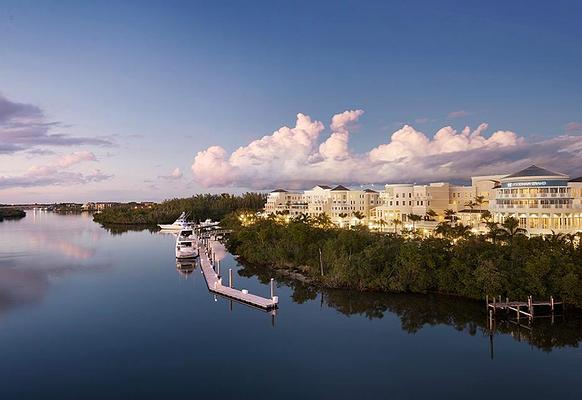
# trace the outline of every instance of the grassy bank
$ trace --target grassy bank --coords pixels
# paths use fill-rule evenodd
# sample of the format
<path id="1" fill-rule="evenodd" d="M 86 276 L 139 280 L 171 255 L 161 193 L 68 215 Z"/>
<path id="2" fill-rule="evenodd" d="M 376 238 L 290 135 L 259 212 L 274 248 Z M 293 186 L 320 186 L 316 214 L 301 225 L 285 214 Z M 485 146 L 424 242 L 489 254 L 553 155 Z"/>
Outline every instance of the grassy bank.
<path id="1" fill-rule="evenodd" d="M 23 218 L 26 216 L 26 212 L 24 210 L 16 208 L 0 208 L 0 221 L 4 219 L 18 219 Z"/>
<path id="2" fill-rule="evenodd" d="M 260 193 L 246 193 L 241 195 L 234 195 L 226 194 L 216 195 L 206 194 L 185 198 L 167 200 L 159 204 L 155 204 L 150 207 L 138 207 L 128 204 L 123 204 L 106 209 L 94 215 L 94 221 L 107 225 L 151 225 L 172 223 L 183 211 L 189 212 L 192 221 L 203 221 L 207 219 L 221 220 L 227 215 L 236 211 L 243 210 L 253 212 L 263 209 L 265 202 L 265 195 Z"/>
<path id="3" fill-rule="evenodd" d="M 504 227 L 492 225 L 490 236 L 474 236 L 467 230 L 444 230 L 450 236 L 423 238 L 374 233 L 364 229 L 350 230 L 318 227 L 300 220 L 282 223 L 269 219 L 242 224 L 240 219 L 233 216 L 226 221 L 234 231 L 228 242 L 229 250 L 248 262 L 271 267 L 298 271 L 325 287 L 390 292 L 410 292 L 417 293 L 438 292 L 478 299 L 494 295 L 508 296 L 512 299 L 524 299 L 529 295 L 539 298 L 557 297 L 582 307 L 582 248 L 575 237 L 556 235 L 545 238 L 538 237 L 528 238 L 514 226 Z"/>

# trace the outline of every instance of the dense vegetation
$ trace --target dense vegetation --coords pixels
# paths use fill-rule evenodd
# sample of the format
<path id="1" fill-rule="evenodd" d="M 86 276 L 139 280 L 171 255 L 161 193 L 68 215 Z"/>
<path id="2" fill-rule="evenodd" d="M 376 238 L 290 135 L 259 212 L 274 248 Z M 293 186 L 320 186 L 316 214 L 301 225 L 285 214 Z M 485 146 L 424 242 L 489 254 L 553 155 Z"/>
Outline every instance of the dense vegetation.
<path id="1" fill-rule="evenodd" d="M 346 290 L 319 288 L 282 275 L 277 278 L 277 282 L 282 282 L 292 290 L 291 298 L 295 302 L 301 304 L 319 297 L 321 303 L 333 308 L 345 315 L 362 315 L 370 319 L 382 318 L 388 313 L 394 313 L 400 318 L 402 329 L 410 334 L 421 331 L 425 326 L 443 324 L 453 326 L 456 330 L 465 332 L 470 335 L 480 335 L 489 333 L 482 302 L 460 301 L 456 297 L 430 294 L 422 295 L 370 292 L 364 294 Z M 555 322 L 547 318 L 536 319 L 529 329 L 524 329 L 520 324 L 500 323 L 495 327 L 496 333 L 510 334 L 515 340 L 526 341 L 536 347 L 548 352 L 556 348 L 569 347 L 578 347 L 582 339 L 582 312 L 570 309 L 567 313 L 567 318 L 556 318 Z M 250 277 L 256 276 L 262 283 L 268 284 L 272 275 L 270 268 L 243 262 L 243 268 L 238 271 L 240 275 Z"/>
<path id="2" fill-rule="evenodd" d="M 528 238 L 518 226 L 516 220 L 510 218 L 502 225 L 488 223 L 489 235 L 473 235 L 469 229 L 460 225 L 440 224 L 436 237 L 422 238 L 410 233 L 402 235 L 373 233 L 364 228 L 350 230 L 333 228 L 323 217 L 313 221 L 304 217 L 293 219 L 289 223 L 280 222 L 277 218 L 257 219 L 251 216 L 233 217 L 224 222 L 235 229 L 228 242 L 229 250 L 247 262 L 300 272 L 326 287 L 395 292 L 413 292 L 417 293 L 436 292 L 451 294 L 477 299 L 495 295 L 507 296 L 512 299 L 526 299 L 529 294 L 537 298 L 557 297 L 582 307 L 582 248 L 579 235 L 555 235 Z"/>
<path id="3" fill-rule="evenodd" d="M 26 212 L 21 209 L 15 208 L 0 208 L 0 222 L 4 219 L 18 219 L 23 218 L 26 216 Z"/>
<path id="4" fill-rule="evenodd" d="M 202 221 L 208 219 L 221 220 L 227 215 L 238 210 L 257 211 L 263 208 L 266 200 L 265 195 L 260 193 L 247 193 L 240 195 L 222 194 L 218 195 L 206 194 L 200 194 L 192 197 L 167 200 L 159 204 L 155 204 L 147 207 L 140 207 L 133 204 L 121 204 L 104 210 L 94 215 L 94 221 L 104 224 L 153 225 L 161 223 L 171 223 L 184 211 L 189 212 L 189 218 L 195 221 Z"/>

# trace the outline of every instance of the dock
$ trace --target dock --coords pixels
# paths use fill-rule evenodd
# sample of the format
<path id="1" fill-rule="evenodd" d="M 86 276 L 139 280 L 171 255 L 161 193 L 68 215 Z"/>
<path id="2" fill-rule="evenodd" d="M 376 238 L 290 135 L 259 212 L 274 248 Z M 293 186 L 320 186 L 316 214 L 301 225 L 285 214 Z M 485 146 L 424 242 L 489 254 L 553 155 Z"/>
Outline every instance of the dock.
<path id="1" fill-rule="evenodd" d="M 232 268 L 228 272 L 229 281 L 227 286 L 223 285 L 220 273 L 220 261 L 215 259 L 212 249 L 212 244 L 216 241 L 209 238 L 203 238 L 198 240 L 198 245 L 200 264 L 202 272 L 207 284 L 208 290 L 211 292 L 232 300 L 267 311 L 278 309 L 278 296 L 274 296 L 274 280 L 271 278 L 270 298 L 261 297 L 257 295 L 251 294 L 245 289 L 240 290 L 233 288 L 233 283 Z"/>
<path id="2" fill-rule="evenodd" d="M 555 301 L 551 295 L 548 301 L 534 301 L 532 296 L 528 296 L 527 301 L 511 301 L 507 298 L 503 302 L 500 295 L 498 298 L 493 297 L 491 302 L 487 296 L 486 301 L 487 309 L 489 312 L 491 319 L 499 310 L 511 313 L 515 312 L 518 322 L 522 315 L 528 318 L 534 318 L 536 315 L 535 311 L 536 307 L 543 307 L 548 308 L 552 315 L 553 315 L 557 305 L 559 305 L 563 311 L 564 303 L 561 301 Z"/>

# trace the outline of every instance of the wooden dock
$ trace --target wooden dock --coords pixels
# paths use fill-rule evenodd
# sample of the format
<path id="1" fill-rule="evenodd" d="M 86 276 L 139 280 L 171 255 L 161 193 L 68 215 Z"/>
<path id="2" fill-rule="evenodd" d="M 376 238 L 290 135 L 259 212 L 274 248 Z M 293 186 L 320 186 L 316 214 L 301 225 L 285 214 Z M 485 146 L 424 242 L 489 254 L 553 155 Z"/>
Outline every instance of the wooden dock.
<path id="1" fill-rule="evenodd" d="M 528 296 L 528 300 L 524 302 L 516 301 L 510 301 L 506 298 L 503 302 L 500 296 L 497 298 L 493 297 L 491 302 L 487 296 L 486 300 L 487 308 L 490 315 L 490 319 L 494 317 L 498 310 L 505 311 L 510 313 L 515 312 L 518 321 L 522 315 L 528 318 L 532 318 L 536 315 L 535 311 L 536 307 L 544 307 L 548 308 L 552 315 L 553 315 L 557 305 L 560 305 L 563 311 L 564 303 L 561 301 L 555 301 L 553 297 L 549 297 L 549 301 L 534 301 L 532 296 Z"/>
<path id="2" fill-rule="evenodd" d="M 274 282 L 271 278 L 271 298 L 266 298 L 249 293 L 244 289 L 240 290 L 233 288 L 232 268 L 229 271 L 229 282 L 228 286 L 223 286 L 220 271 L 220 261 L 216 261 L 212 249 L 212 245 L 215 241 L 208 238 L 197 241 L 200 257 L 200 263 L 202 272 L 207 284 L 209 291 L 235 301 L 254 307 L 267 311 L 275 310 L 278 306 L 278 297 L 274 295 Z"/>

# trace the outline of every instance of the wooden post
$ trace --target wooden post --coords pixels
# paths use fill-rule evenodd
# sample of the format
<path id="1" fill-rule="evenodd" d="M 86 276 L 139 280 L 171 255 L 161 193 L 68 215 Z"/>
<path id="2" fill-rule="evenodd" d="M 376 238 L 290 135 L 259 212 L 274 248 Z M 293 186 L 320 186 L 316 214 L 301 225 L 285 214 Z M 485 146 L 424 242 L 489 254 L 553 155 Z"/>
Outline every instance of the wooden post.
<path id="1" fill-rule="evenodd" d="M 490 310 L 489 313 L 489 328 L 491 332 L 493 328 L 493 310 Z"/>
<path id="2" fill-rule="evenodd" d="M 488 311 L 489 307 L 489 298 L 487 294 L 486 296 L 486 308 Z"/>
<path id="3" fill-rule="evenodd" d="M 517 320 L 519 323 L 520 317 L 520 305 L 518 304 L 516 305 L 517 309 Z"/>
<path id="4" fill-rule="evenodd" d="M 229 287 L 232 288 L 233 286 L 233 276 L 232 269 L 229 269 Z"/>
<path id="5" fill-rule="evenodd" d="M 220 278 L 220 260 L 218 260 L 217 263 L 217 274 Z"/>
<path id="6" fill-rule="evenodd" d="M 322 255 L 322 251 L 320 247 L 319 249 L 319 256 L 320 266 L 321 276 L 325 275 L 324 274 L 323 263 Z"/>
<path id="7" fill-rule="evenodd" d="M 271 300 L 274 296 L 274 278 L 271 278 L 270 283 L 270 294 Z"/>
<path id="8" fill-rule="evenodd" d="M 552 314 L 554 311 L 554 301 L 553 296 L 550 296 L 550 302 Z"/>

